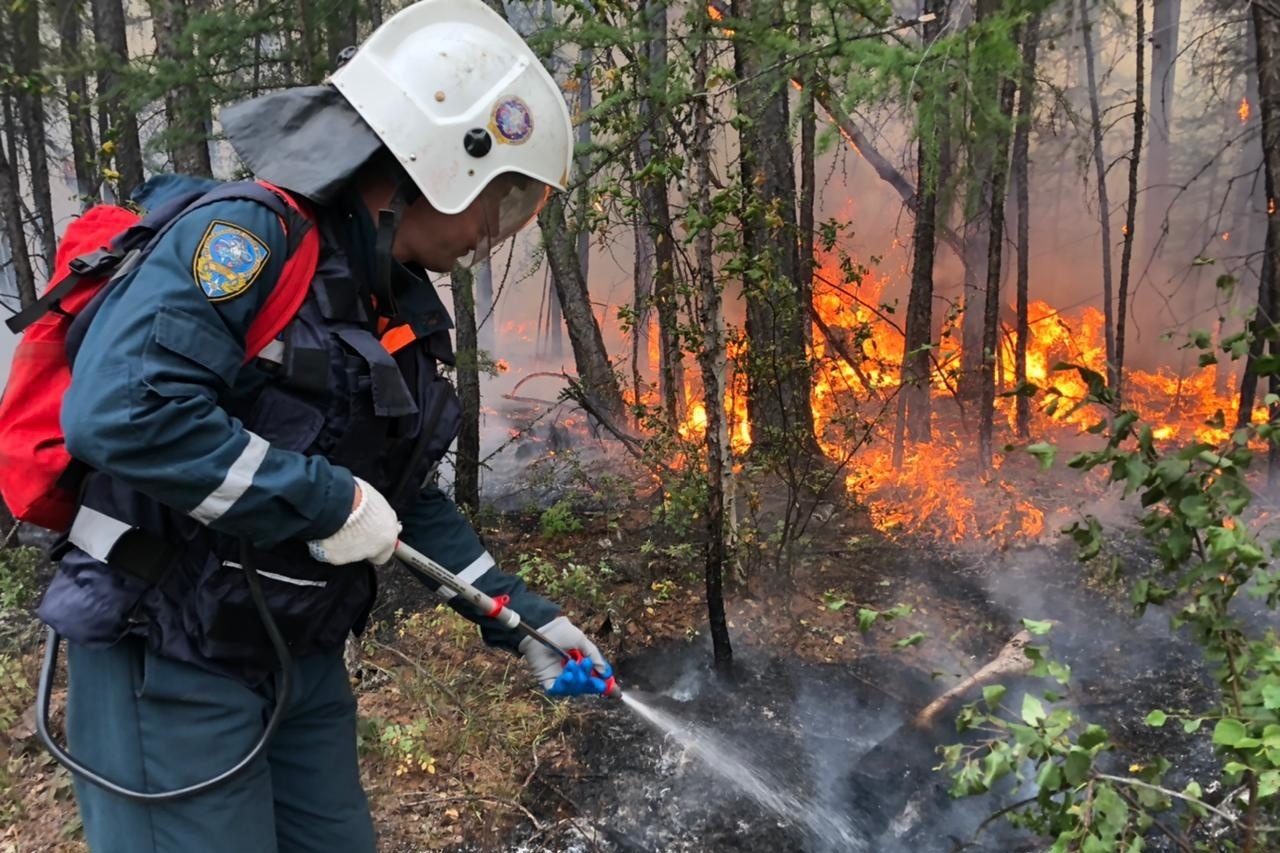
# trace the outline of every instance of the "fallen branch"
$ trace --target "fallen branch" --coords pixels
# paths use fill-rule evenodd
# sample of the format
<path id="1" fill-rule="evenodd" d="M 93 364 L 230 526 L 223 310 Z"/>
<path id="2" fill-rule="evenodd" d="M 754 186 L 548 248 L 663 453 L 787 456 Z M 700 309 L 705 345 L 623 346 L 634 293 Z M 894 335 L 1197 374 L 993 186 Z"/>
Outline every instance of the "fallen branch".
<path id="1" fill-rule="evenodd" d="M 922 729 L 933 725 L 935 718 L 953 702 L 974 687 L 987 684 L 1001 677 L 1024 674 L 1032 668 L 1034 662 L 1025 655 L 1024 648 L 1033 641 L 1029 631 L 1024 630 L 1019 632 L 1004 645 L 993 660 L 934 699 L 912 719 L 910 725 Z"/>
<path id="2" fill-rule="evenodd" d="M 564 393 L 593 418 L 608 432 L 614 436 L 633 457 L 650 469 L 668 475 L 678 475 L 678 471 L 665 463 L 654 459 L 645 451 L 642 439 L 632 435 L 621 428 L 603 408 L 596 404 L 583 386 L 575 380 L 566 376 L 570 383 Z"/>
<path id="3" fill-rule="evenodd" d="M 538 832 L 542 832 L 545 828 L 539 819 L 526 807 L 517 801 L 507 798 L 484 795 L 439 795 L 408 802 L 401 802 L 407 807 L 430 805 L 438 805 L 453 802 L 486 802 L 509 806 L 523 813 Z M 407 792 L 400 795 L 401 800 L 422 792 Z"/>
<path id="4" fill-rule="evenodd" d="M 818 327 L 827 341 L 853 371 L 866 390 L 878 400 L 882 399 L 878 390 L 873 385 L 860 366 L 860 359 L 855 359 L 846 349 L 843 342 L 822 318 L 817 310 L 811 303 L 808 308 L 812 320 Z"/>

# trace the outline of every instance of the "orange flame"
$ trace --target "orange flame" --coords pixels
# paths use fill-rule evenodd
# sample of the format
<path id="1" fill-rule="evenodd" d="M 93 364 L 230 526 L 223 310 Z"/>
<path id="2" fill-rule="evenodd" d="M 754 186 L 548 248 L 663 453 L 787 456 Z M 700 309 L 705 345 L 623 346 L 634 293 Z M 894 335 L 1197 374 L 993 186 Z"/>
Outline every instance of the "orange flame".
<path id="1" fill-rule="evenodd" d="M 1247 122 L 1250 116 L 1251 111 L 1251 107 L 1247 97 L 1242 97 L 1237 113 L 1242 124 Z"/>

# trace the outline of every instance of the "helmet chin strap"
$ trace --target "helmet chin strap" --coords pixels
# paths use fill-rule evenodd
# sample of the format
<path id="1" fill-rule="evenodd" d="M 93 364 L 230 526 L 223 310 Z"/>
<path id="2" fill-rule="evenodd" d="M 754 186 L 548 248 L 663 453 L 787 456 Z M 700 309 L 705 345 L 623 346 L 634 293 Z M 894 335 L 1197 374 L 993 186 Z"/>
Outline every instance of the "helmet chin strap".
<path id="1" fill-rule="evenodd" d="M 392 194 L 387 207 L 379 211 L 375 244 L 375 279 L 373 283 L 373 293 L 376 300 L 378 313 L 391 318 L 399 314 L 392 286 L 392 268 L 394 261 L 392 251 L 395 237 L 405 209 L 421 197 L 421 192 L 411 180 L 406 177 L 400 180 Z"/>

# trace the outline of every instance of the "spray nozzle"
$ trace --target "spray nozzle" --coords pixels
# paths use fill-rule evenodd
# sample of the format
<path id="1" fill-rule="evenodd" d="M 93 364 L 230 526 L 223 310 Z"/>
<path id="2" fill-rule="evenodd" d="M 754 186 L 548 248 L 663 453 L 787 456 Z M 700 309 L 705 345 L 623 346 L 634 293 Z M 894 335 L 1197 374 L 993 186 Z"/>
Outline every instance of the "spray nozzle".
<path id="1" fill-rule="evenodd" d="M 600 695 L 607 698 L 621 698 L 621 690 L 617 683 L 610 667 L 606 667 L 604 673 L 593 668 L 593 673 L 599 680 L 603 681 L 603 687 L 600 691 Z M 587 657 L 578 649 L 574 648 L 562 651 L 567 663 L 581 664 Z"/>

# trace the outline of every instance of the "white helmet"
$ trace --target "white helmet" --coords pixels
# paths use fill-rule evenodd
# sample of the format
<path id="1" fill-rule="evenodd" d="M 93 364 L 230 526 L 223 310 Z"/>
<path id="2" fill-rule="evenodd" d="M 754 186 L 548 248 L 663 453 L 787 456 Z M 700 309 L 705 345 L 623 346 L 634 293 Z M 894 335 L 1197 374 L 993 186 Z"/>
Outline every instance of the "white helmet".
<path id="1" fill-rule="evenodd" d="M 504 175 L 498 219 L 489 233 L 494 245 L 527 223 L 544 202 L 549 188 L 565 189 L 573 154 L 573 132 L 567 104 L 551 76 L 513 28 L 480 0 L 420 0 L 389 18 L 330 79 L 394 156 L 433 207 L 449 215 L 465 210 L 497 176 Z"/>

